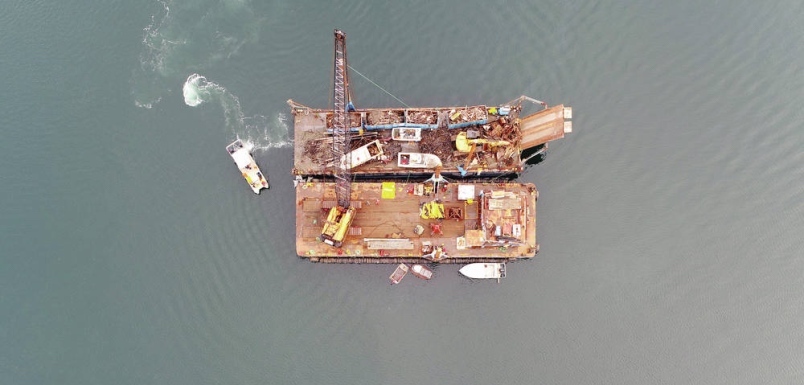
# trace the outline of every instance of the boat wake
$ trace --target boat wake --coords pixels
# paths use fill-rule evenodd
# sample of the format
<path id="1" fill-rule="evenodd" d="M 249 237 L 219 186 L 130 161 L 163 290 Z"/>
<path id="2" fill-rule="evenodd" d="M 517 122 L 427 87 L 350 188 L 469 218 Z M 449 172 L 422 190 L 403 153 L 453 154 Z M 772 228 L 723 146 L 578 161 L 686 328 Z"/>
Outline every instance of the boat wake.
<path id="1" fill-rule="evenodd" d="M 203 76 L 198 74 L 192 74 L 186 80 L 182 88 L 182 92 L 185 104 L 191 107 L 196 107 L 206 103 L 218 103 L 224 112 L 226 130 L 235 138 L 251 144 L 254 150 L 267 150 L 273 148 L 286 148 L 292 146 L 292 142 L 289 138 L 289 129 L 286 115 L 278 113 L 271 118 L 261 115 L 245 116 L 240 105 L 239 98 L 220 85 L 207 79 Z"/>
<path id="2" fill-rule="evenodd" d="M 238 53 L 243 44 L 258 40 L 260 19 L 255 15 L 248 1 L 236 0 L 155 0 L 157 6 L 149 24 L 143 29 L 142 46 L 139 67 L 133 74 L 131 85 L 135 106 L 149 110 L 162 101 L 164 95 L 175 92 L 175 88 L 169 86 L 185 76 L 190 68 L 210 68 Z M 264 150 L 291 146 L 285 116 L 280 113 L 270 117 L 259 115 L 248 117 L 244 115 L 238 98 L 222 86 L 206 79 L 196 72 L 185 79 L 182 89 L 182 95 L 187 106 L 196 107 L 206 103 L 220 105 L 224 112 L 225 124 L 229 140 L 239 139 L 253 144 L 255 150 Z"/>
<path id="3" fill-rule="evenodd" d="M 155 0 L 157 6 L 149 24 L 143 28 L 142 47 L 139 57 L 140 64 L 133 74 L 131 84 L 134 101 L 137 107 L 150 109 L 163 99 L 163 95 L 172 91 L 168 85 L 172 84 L 190 68 L 207 68 L 223 61 L 238 53 L 243 44 L 257 40 L 260 20 L 256 17 L 248 2 L 239 0 L 222 1 L 218 0 Z"/>

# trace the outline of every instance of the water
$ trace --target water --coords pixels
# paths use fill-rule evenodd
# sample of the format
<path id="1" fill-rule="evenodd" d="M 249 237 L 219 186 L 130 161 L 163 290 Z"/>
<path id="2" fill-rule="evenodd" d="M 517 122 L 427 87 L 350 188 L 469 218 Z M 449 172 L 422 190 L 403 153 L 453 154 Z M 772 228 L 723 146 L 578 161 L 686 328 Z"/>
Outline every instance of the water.
<path id="1" fill-rule="evenodd" d="M 228 0 L 63 2 L 7 1 L 0 5 L 1 62 L 5 73 L 1 103 L 0 240 L 0 382 L 11 384 L 396 384 L 571 383 L 575 384 L 804 383 L 804 274 L 803 114 L 804 8 L 800 2 L 602 2 L 516 3 L 445 2 L 373 3 L 265 2 Z M 317 108 L 329 105 L 332 28 L 347 32 L 350 65 L 410 105 L 501 103 L 523 94 L 574 107 L 574 133 L 551 145 L 544 163 L 528 168 L 521 179 L 539 186 L 538 236 L 542 247 L 536 260 L 514 263 L 502 284 L 462 280 L 455 266 L 438 266 L 433 281 L 406 280 L 391 288 L 386 282 L 392 266 L 336 266 L 312 264 L 295 257 L 288 98 Z M 255 158 L 271 177 L 272 189 L 257 197 L 246 188 L 223 148 L 237 137 L 255 145 Z M 351 76 L 357 106 L 398 106 L 394 99 L 359 76 Z"/>

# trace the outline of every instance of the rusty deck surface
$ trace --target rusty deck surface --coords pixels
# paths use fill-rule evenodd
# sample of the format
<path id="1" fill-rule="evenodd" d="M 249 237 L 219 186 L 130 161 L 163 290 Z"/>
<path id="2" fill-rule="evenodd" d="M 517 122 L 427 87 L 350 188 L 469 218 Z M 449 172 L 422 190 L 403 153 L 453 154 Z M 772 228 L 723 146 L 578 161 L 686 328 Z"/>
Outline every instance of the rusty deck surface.
<path id="1" fill-rule="evenodd" d="M 335 183 L 321 182 L 299 183 L 296 192 L 296 246 L 298 255 L 313 261 L 335 263 L 370 263 L 431 262 L 423 258 L 424 254 L 440 246 L 446 255 L 439 263 L 459 263 L 500 261 L 534 257 L 538 250 L 536 239 L 536 203 L 538 192 L 533 184 L 507 183 L 451 183 L 433 193 L 433 184 L 401 183 L 352 183 L 352 206 L 357 208 L 356 216 L 342 246 L 335 248 L 317 240 L 328 209 L 335 204 Z M 421 205 L 435 200 L 443 204 L 444 219 L 422 219 Z M 421 226 L 422 234 L 417 234 L 417 225 Z"/>
<path id="2" fill-rule="evenodd" d="M 512 109 L 511 114 L 505 116 L 488 113 L 483 116 L 484 123 L 458 128 L 426 128 L 421 130 L 421 141 L 398 141 L 392 139 L 391 129 L 362 129 L 369 126 L 372 116 L 399 118 L 395 121 L 387 119 L 383 123 L 405 121 L 415 114 L 425 115 L 432 112 L 428 119 L 420 121 L 426 125 L 435 125 L 438 114 L 468 107 L 441 107 L 430 109 L 363 109 L 351 113 L 352 139 L 350 150 L 355 149 L 371 141 L 380 140 L 384 147 L 385 159 L 370 161 L 353 169 L 351 173 L 357 177 L 421 175 L 432 173 L 432 169 L 423 169 L 400 167 L 397 162 L 397 154 L 403 152 L 435 154 L 442 161 L 442 173 L 452 177 L 460 175 L 459 165 L 471 176 L 516 174 L 522 171 L 521 150 L 539 145 L 558 138 L 556 133 L 546 131 L 543 127 L 561 127 L 563 136 L 564 118 L 562 114 L 540 113 L 538 132 L 532 132 L 527 139 L 527 146 L 522 146 L 524 133 L 520 129 L 519 108 Z M 294 175 L 323 175 L 328 173 L 328 163 L 335 162 L 332 153 L 331 136 L 327 129 L 331 126 L 331 110 L 309 108 L 295 104 L 292 110 L 294 118 Z M 458 134 L 470 130 L 476 132 L 481 139 L 509 141 L 511 145 L 495 147 L 480 145 L 467 163 L 468 153 L 457 151 L 455 139 Z M 485 111 L 497 109 L 495 107 L 476 106 L 469 107 Z"/>

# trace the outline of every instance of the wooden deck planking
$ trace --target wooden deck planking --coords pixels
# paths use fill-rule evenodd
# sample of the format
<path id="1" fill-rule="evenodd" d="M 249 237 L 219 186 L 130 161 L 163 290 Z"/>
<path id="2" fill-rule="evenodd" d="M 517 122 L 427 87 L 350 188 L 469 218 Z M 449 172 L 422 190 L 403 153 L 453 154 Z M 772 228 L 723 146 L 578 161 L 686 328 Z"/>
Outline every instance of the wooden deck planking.
<path id="1" fill-rule="evenodd" d="M 555 140 L 559 139 L 564 137 L 565 118 L 563 105 L 558 105 L 530 115 L 521 119 L 521 129 L 522 135 L 521 148 L 526 149 Z"/>
<path id="2" fill-rule="evenodd" d="M 519 216 L 525 225 L 523 231 L 527 235 L 526 246 L 516 246 L 505 249 L 486 248 L 457 250 L 456 238 L 464 234 L 466 229 L 479 228 L 477 211 L 480 202 L 476 200 L 472 205 L 457 200 L 457 183 L 449 184 L 447 191 L 438 195 L 445 205 L 445 214 L 449 207 L 464 207 L 464 216 L 476 219 L 448 220 L 421 219 L 419 215 L 420 204 L 432 200 L 435 196 L 417 196 L 407 194 L 408 184 L 396 183 L 397 194 L 395 199 L 380 199 L 381 183 L 353 183 L 353 196 L 363 202 L 351 226 L 361 229 L 362 234 L 358 236 L 352 235 L 347 236 L 340 250 L 317 241 L 326 212 L 321 208 L 322 196 L 334 191 L 334 184 L 316 182 L 297 189 L 297 200 L 302 209 L 297 211 L 297 255 L 321 261 L 332 262 L 348 260 L 352 263 L 392 263 L 415 260 L 421 262 L 421 249 L 423 241 L 436 245 L 442 245 L 450 258 L 441 263 L 469 261 L 498 261 L 502 259 L 532 258 L 536 252 L 535 194 L 528 192 L 528 184 L 476 184 L 478 191 L 485 188 L 499 190 L 503 188 L 514 190 L 523 196 L 529 194 L 526 205 L 529 215 L 523 209 Z M 410 239 L 414 249 L 386 250 L 372 248 L 364 242 L 364 238 Z M 430 223 L 440 223 L 443 235 L 431 235 Z M 414 228 L 418 223 L 424 227 L 424 231 L 420 236 L 415 234 Z"/>

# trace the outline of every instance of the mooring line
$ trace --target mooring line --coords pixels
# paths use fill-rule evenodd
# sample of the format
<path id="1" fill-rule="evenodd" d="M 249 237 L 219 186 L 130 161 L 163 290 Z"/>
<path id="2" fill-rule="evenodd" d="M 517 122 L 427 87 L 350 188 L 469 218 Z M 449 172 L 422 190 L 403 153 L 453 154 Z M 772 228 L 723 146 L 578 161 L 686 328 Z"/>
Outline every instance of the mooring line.
<path id="1" fill-rule="evenodd" d="M 355 69 L 351 66 L 347 64 L 347 67 L 374 85 L 399 102 L 403 105 L 408 108 L 410 108 L 410 106 L 409 106 L 400 99 L 395 96 L 361 73 Z"/>

